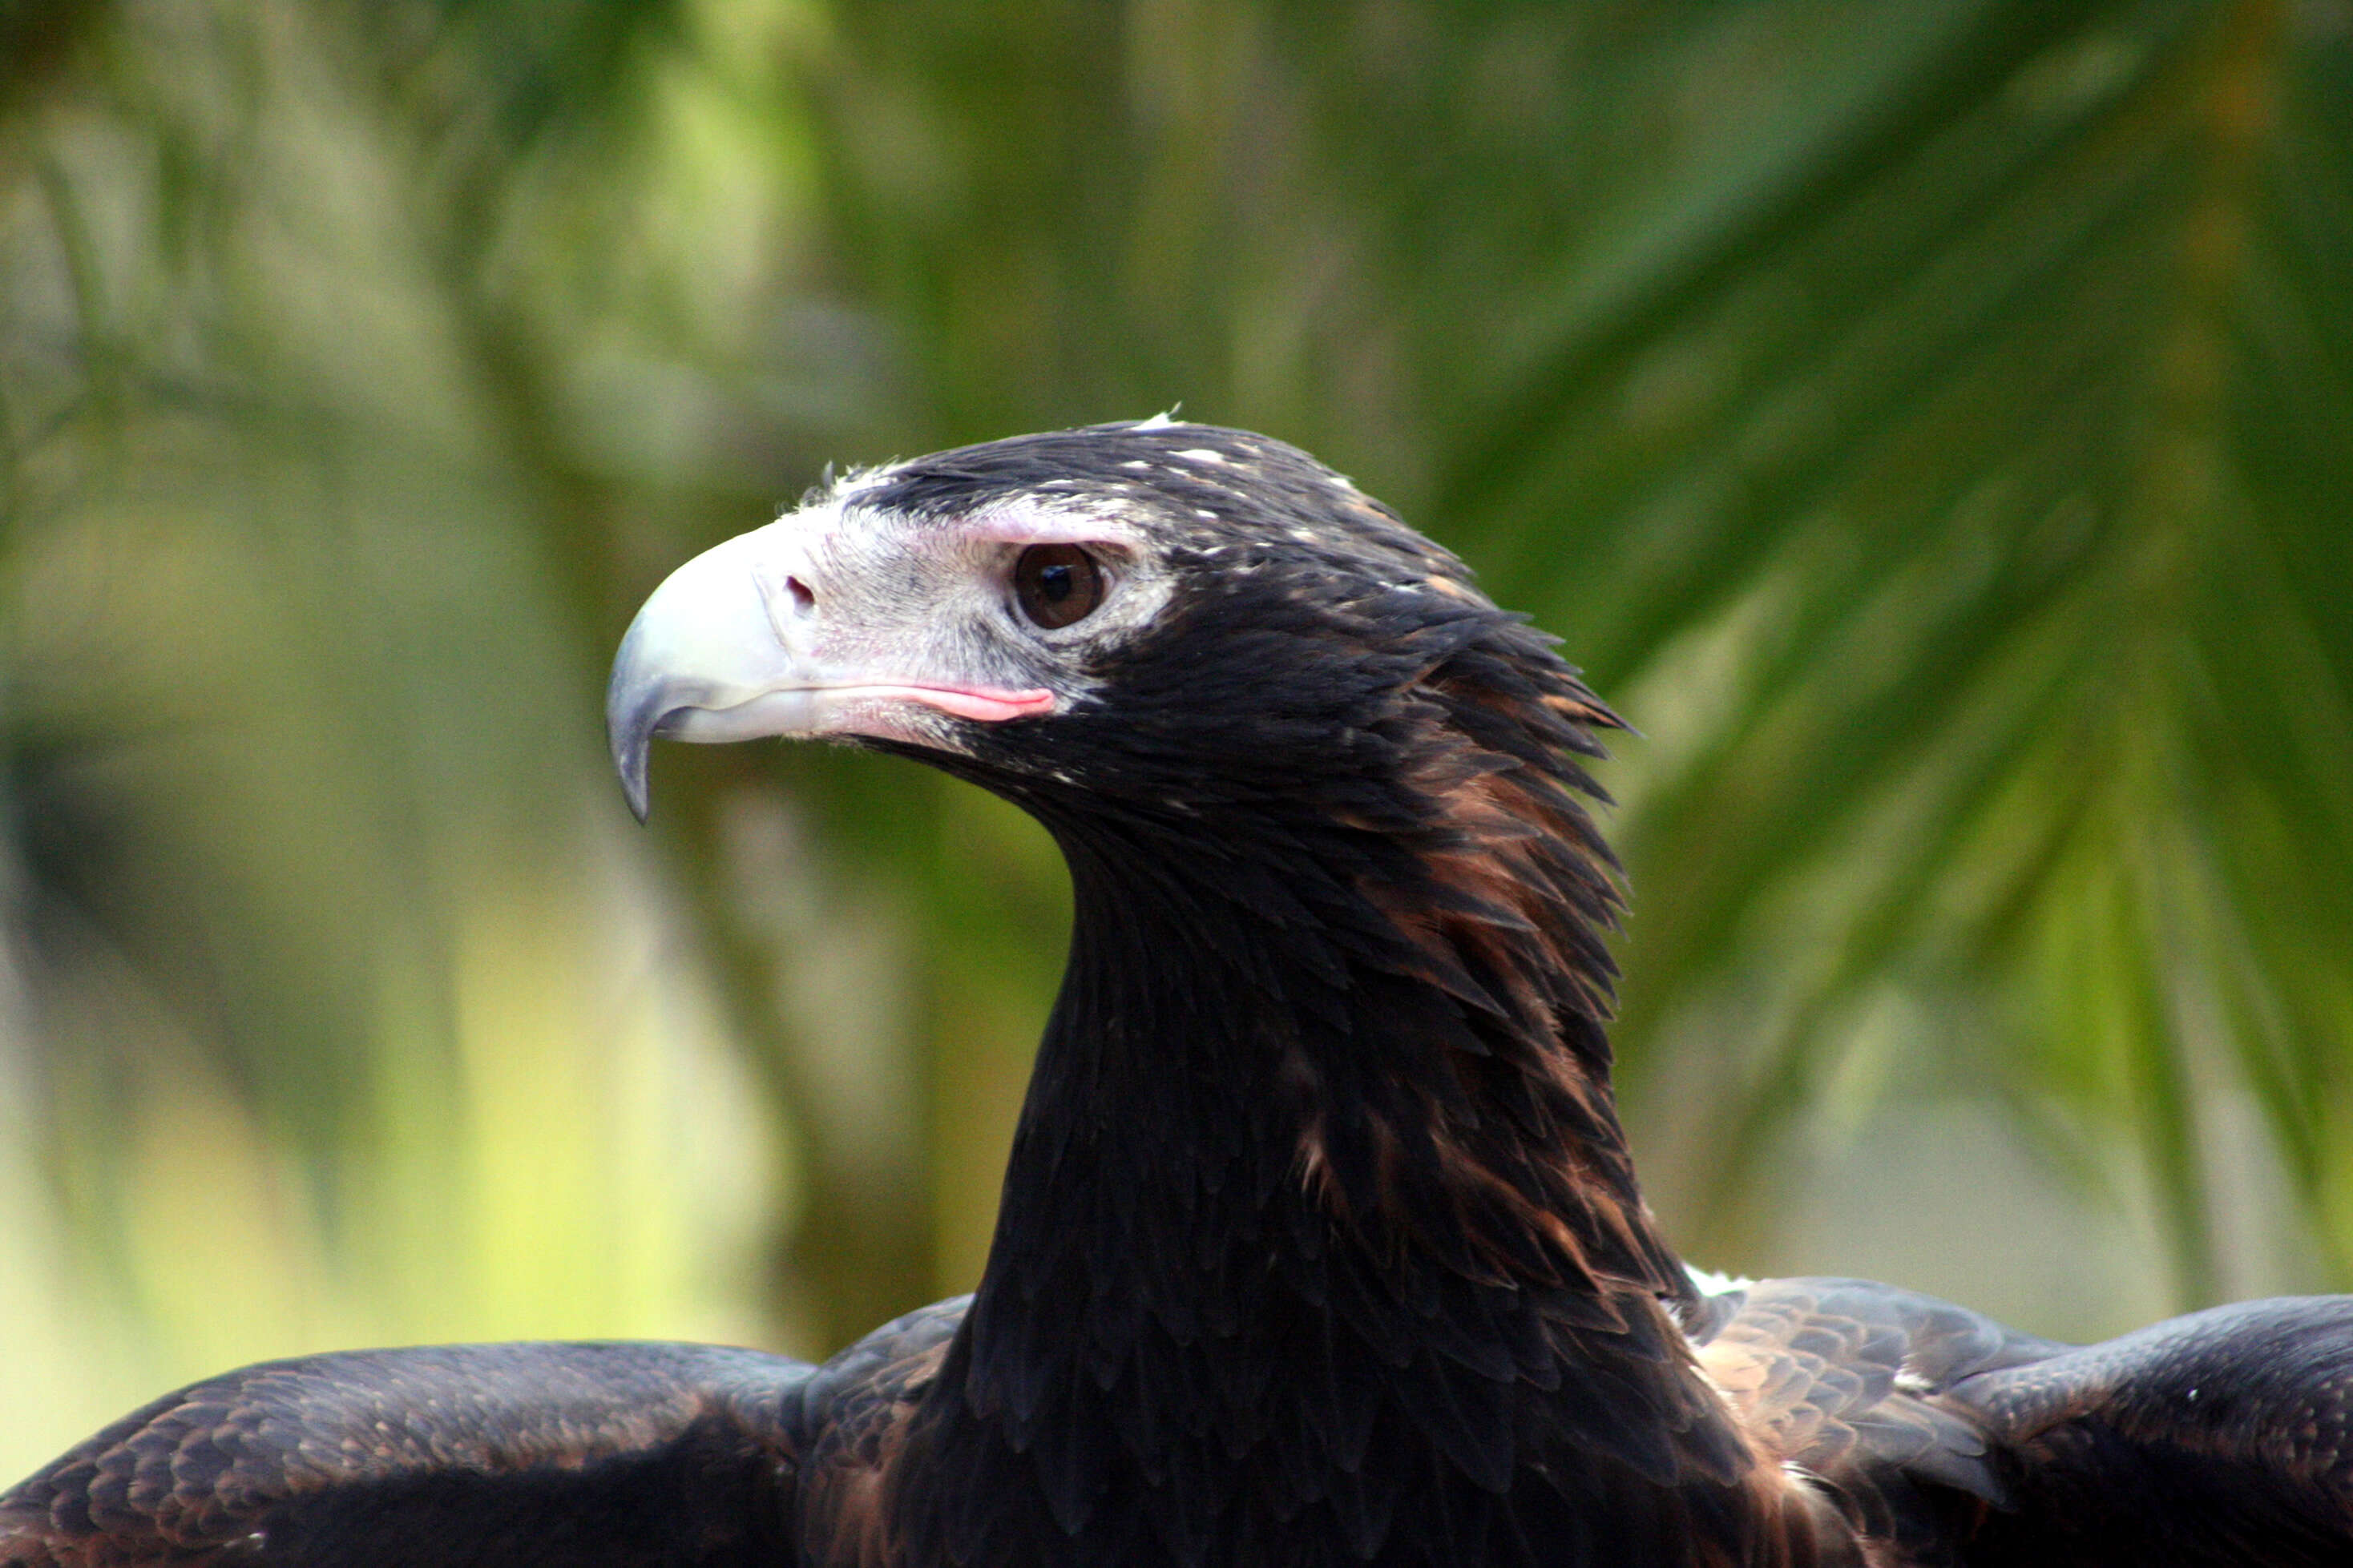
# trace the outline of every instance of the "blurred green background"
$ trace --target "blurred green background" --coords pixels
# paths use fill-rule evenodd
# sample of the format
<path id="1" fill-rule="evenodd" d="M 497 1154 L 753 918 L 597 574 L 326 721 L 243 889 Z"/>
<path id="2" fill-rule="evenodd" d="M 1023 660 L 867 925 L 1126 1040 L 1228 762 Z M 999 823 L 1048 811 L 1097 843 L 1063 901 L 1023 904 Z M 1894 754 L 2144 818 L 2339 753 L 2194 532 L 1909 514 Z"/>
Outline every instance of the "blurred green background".
<path id="1" fill-rule="evenodd" d="M 1065 885 L 1043 836 L 996 801 L 903 763 L 804 747 L 662 748 L 651 831 L 630 824 L 602 758 L 601 682 L 620 628 L 669 566 L 794 499 L 822 467 L 1169 407 L 1302 443 L 1469 557 L 1500 601 L 1535 613 L 1639 729 L 1607 772 L 1634 892 L 1620 1047 L 1636 1150 L 1672 1236 L 1717 1268 L 1881 1275 L 2075 1337 L 2230 1295 L 2353 1286 L 2353 4 L 2346 0 L 1593 0 L 1567 5 L 1151 0 L 0 0 L 0 1461 L 7 1479 L 163 1387 L 248 1359 L 360 1343 L 554 1334 L 728 1338 L 814 1353 L 976 1277 L 1029 1049 L 1060 966 Z"/>

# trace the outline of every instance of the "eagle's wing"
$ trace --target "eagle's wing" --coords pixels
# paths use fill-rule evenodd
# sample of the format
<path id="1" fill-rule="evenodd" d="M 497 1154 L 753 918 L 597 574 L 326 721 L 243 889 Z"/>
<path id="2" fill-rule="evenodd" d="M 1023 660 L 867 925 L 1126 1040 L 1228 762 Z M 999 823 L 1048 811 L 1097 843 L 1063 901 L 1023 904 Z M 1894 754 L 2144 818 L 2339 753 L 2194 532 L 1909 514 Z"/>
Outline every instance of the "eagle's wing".
<path id="1" fill-rule="evenodd" d="M 1933 1298 L 1864 1280 L 1788 1278 L 1751 1284 L 1706 1298 L 1691 1326 L 1701 1368 L 1725 1394 L 1755 1451 L 1788 1472 L 1793 1483 L 1825 1497 L 1863 1539 L 1896 1542 L 1909 1560 L 1936 1561 L 1936 1546 L 1978 1512 L 2009 1504 L 2003 1465 L 1987 1440 L 1980 1416 L 1951 1405 L 1945 1394 L 1965 1379 L 2052 1356 L 2068 1347 L 2009 1330 L 1990 1319 Z"/>
<path id="2" fill-rule="evenodd" d="M 12 1568 L 128 1568 L 128 1564 L 503 1565 L 675 1564 L 790 1561 L 808 1365 L 760 1352 L 687 1345 L 619 1342 L 491 1344 L 340 1353 L 265 1363 L 193 1384 L 121 1420 L 0 1497 L 0 1565 Z"/>
<path id="3" fill-rule="evenodd" d="M 2263 1300 L 2188 1315 L 2113 1340 L 1963 1380 L 1950 1391 L 1949 1404 L 1980 1423 L 2009 1476 L 2013 1509 L 1988 1515 L 1965 1562 L 2009 1564 L 2263 1564 L 2267 1568 L 2353 1564 L 2353 1297 Z"/>
<path id="4" fill-rule="evenodd" d="M 749 1350 L 644 1342 L 486 1344 L 336 1353 L 254 1365 L 172 1394 L 111 1426 L 0 1497 L 0 1568 L 128 1568 L 231 1563 L 320 1568 L 686 1568 L 690 1565 L 875 1563 L 886 1551 L 882 1481 L 968 1305 L 960 1298 L 919 1310 L 876 1331 L 821 1367 Z"/>
<path id="5" fill-rule="evenodd" d="M 1968 1310 L 1883 1285 L 1838 1279 L 1772 1280 L 1709 1299 L 1692 1326 L 1701 1366 L 1725 1393 L 1757 1450 L 1825 1494 L 1863 1538 L 1894 1543 L 1897 1561 L 2024 1568 L 2235 1565 L 2288 1568 L 2353 1563 L 2353 1297 L 2274 1300 L 2214 1309 L 2081 1349 L 2018 1333 Z"/>

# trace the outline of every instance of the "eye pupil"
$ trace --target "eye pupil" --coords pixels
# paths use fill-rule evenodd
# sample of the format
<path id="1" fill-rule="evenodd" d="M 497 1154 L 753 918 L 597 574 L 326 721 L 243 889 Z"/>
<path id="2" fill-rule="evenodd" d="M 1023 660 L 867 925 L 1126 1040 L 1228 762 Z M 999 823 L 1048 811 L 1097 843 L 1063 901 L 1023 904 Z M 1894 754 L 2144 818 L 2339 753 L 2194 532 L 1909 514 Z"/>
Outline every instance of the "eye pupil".
<path id="1" fill-rule="evenodd" d="M 1039 544 L 1024 549 L 1015 562 L 1013 583 L 1016 601 L 1026 617 L 1039 626 L 1050 630 L 1073 624 L 1092 613 L 1102 602 L 1105 589 L 1100 566 L 1085 550 L 1073 544 Z"/>

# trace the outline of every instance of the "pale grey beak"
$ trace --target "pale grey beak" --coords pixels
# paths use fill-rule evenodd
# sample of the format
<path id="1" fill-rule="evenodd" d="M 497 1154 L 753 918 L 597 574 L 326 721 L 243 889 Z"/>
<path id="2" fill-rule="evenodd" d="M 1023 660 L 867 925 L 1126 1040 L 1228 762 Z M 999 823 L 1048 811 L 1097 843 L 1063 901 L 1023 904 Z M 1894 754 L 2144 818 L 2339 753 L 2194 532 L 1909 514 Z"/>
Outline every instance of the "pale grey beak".
<path id="1" fill-rule="evenodd" d="M 648 763 L 650 741 L 657 735 L 705 742 L 814 731 L 817 689 L 826 685 L 808 663 L 806 631 L 791 623 L 809 601 L 792 571 L 799 551 L 781 522 L 731 539 L 681 565 L 647 600 L 622 640 L 607 689 L 607 728 L 611 754 L 631 811 L 641 823 L 649 810 Z M 772 609 L 772 586 L 784 602 Z"/>

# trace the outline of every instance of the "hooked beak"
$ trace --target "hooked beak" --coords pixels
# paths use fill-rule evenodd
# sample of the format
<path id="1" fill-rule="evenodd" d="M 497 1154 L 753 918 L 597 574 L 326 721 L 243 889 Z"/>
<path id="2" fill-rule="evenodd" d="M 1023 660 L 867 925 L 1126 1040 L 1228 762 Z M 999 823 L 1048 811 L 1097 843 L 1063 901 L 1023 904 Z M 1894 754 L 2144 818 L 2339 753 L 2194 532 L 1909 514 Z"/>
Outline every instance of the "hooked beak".
<path id="1" fill-rule="evenodd" d="M 648 761 L 652 737 L 713 743 L 766 736 L 802 737 L 835 734 L 906 735 L 888 716 L 912 704 L 970 721 L 993 722 L 1050 711 L 1055 700 L 1050 691 L 999 689 L 844 664 L 823 656 L 827 604 L 804 524 L 790 517 L 716 545 L 679 568 L 649 597 L 622 639 L 607 689 L 607 731 L 612 757 L 632 814 L 642 823 L 649 811 Z"/>

